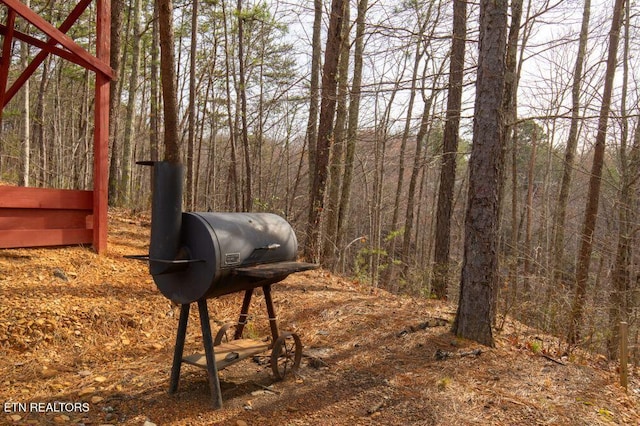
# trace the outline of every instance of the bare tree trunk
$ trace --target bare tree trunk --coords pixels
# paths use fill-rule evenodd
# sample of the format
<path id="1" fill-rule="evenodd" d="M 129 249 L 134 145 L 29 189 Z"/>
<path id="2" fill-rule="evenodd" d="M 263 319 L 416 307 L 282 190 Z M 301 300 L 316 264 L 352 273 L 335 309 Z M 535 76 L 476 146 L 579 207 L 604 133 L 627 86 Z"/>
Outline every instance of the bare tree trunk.
<path id="1" fill-rule="evenodd" d="M 465 221 L 465 240 L 460 292 L 457 314 L 452 330 L 456 335 L 473 340 L 488 346 L 494 346 L 492 326 L 495 316 L 495 308 L 498 285 L 498 263 L 500 184 L 503 175 L 504 153 L 504 119 L 503 115 L 508 1 L 481 0 L 480 9 L 478 76 L 477 76 L 472 149 L 469 167 L 470 172 L 467 209 Z"/>
<path id="2" fill-rule="evenodd" d="M 141 7 L 140 0 L 134 0 L 131 5 L 132 25 L 132 48 L 131 71 L 129 80 L 129 84 L 127 108 L 125 124 L 125 130 L 122 148 L 122 158 L 120 170 L 121 173 L 118 188 L 118 205 L 124 205 L 129 202 L 129 190 L 131 167 L 132 140 L 135 135 L 135 111 L 137 92 L 140 57 L 141 32 L 140 25 L 140 15 Z"/>
<path id="3" fill-rule="evenodd" d="M 536 160 L 537 144 L 537 130 L 534 123 L 531 145 L 532 144 L 528 168 L 527 181 L 526 223 L 525 232 L 524 257 L 525 255 L 524 269 L 524 273 L 526 277 L 525 282 L 525 294 L 528 294 L 529 288 L 529 276 L 532 272 L 532 260 L 533 256 L 532 243 L 533 200 L 534 186 L 534 176 Z"/>
<path id="4" fill-rule="evenodd" d="M 623 48 L 623 74 L 621 108 L 621 114 L 622 126 L 619 151 L 621 176 L 618 203 L 619 207 L 618 236 L 616 255 L 612 279 L 612 289 L 609 300 L 609 337 L 607 341 L 607 346 L 609 359 L 618 359 L 620 341 L 619 330 L 620 321 L 627 321 L 631 310 L 630 298 L 633 230 L 633 224 L 637 222 L 637 215 L 635 209 L 637 198 L 637 193 L 640 163 L 640 123 L 636 123 L 631 152 L 627 154 L 627 141 L 629 133 L 629 121 L 626 108 L 629 75 L 630 11 L 630 5 L 627 1 L 625 17 L 625 34 Z"/>
<path id="5" fill-rule="evenodd" d="M 242 0 L 237 0 L 237 7 L 236 12 L 238 16 L 238 52 L 239 74 L 239 86 L 240 104 L 241 136 L 244 150 L 245 170 L 245 186 L 243 196 L 243 211 L 251 211 L 253 202 L 252 189 L 252 173 L 251 156 L 248 136 L 247 113 L 246 81 L 245 70 L 244 45 L 244 19 L 242 16 Z"/>
<path id="6" fill-rule="evenodd" d="M 174 45 L 174 33 L 172 20 L 173 6 L 171 0 L 157 0 L 159 11 L 159 34 L 161 50 L 161 79 L 163 92 L 164 118 L 164 139 L 165 153 L 164 157 L 165 161 L 176 164 L 180 163 L 180 154 L 178 140 L 178 132 L 177 121 L 178 117 L 176 87 L 176 75 Z"/>
<path id="7" fill-rule="evenodd" d="M 314 0 L 314 19 L 312 41 L 312 57 L 310 81 L 310 99 L 309 114 L 306 134 L 309 156 L 309 190 L 313 192 L 313 185 L 316 168 L 317 135 L 319 107 L 320 85 L 320 73 L 322 57 L 321 37 L 322 21 L 322 0 Z"/>
<path id="8" fill-rule="evenodd" d="M 228 25 L 228 21 L 225 2 L 223 1 L 221 6 L 223 17 L 224 39 L 225 61 L 225 66 L 226 74 L 225 78 L 227 121 L 229 136 L 230 151 L 231 156 L 229 166 L 227 184 L 226 198 L 225 202 L 228 209 L 237 211 L 241 211 L 238 186 L 237 157 L 236 146 L 236 135 L 232 112 L 231 85 L 231 76 L 233 72 L 231 62 L 231 43 L 229 42 Z"/>
<path id="9" fill-rule="evenodd" d="M 48 55 L 42 65 L 42 73 L 38 91 L 35 115 L 34 143 L 38 146 L 39 154 L 39 172 L 37 185 L 41 187 L 46 186 L 48 178 L 48 172 L 50 165 L 49 156 L 49 152 L 46 135 L 45 120 L 46 113 L 45 96 L 45 92 L 50 80 L 49 76 L 51 69 L 51 55 Z M 48 15 L 52 16 L 55 5 L 54 1 L 49 3 Z"/>
<path id="10" fill-rule="evenodd" d="M 209 113 L 210 131 L 208 149 L 207 164 L 205 176 L 205 202 L 203 207 L 207 210 L 211 211 L 215 211 L 217 206 L 216 200 L 217 178 L 219 174 L 219 169 L 216 165 L 217 147 L 217 136 L 219 128 L 217 122 L 218 110 L 219 106 L 215 105 Z M 218 38 L 216 37 L 212 51 L 216 51 L 218 46 Z M 215 98 L 216 94 L 214 87 L 211 94 L 211 98 Z M 213 82 L 214 76 L 209 76 L 210 80 L 209 84 L 213 86 Z M 214 64 L 218 62 L 214 57 Z"/>
<path id="11" fill-rule="evenodd" d="M 38 92 L 36 108 L 35 127 L 34 137 L 39 149 L 40 159 L 39 163 L 40 173 L 38 179 L 38 186 L 45 186 L 49 164 L 48 161 L 48 154 L 47 145 L 45 137 L 45 127 L 44 123 L 45 117 L 45 105 L 44 96 L 48 80 L 48 74 L 50 62 L 50 56 L 43 62 L 43 70 L 39 87 Z"/>
<path id="12" fill-rule="evenodd" d="M 117 107 L 119 104 L 118 87 L 121 76 L 120 74 L 110 81 L 109 112 L 109 128 L 110 150 L 111 156 L 110 160 L 108 186 L 108 204 L 113 206 L 116 202 L 118 182 L 118 147 L 116 131 L 117 125 Z M 110 66 L 116 72 L 120 72 L 122 21 L 123 0 L 112 0 L 111 8 L 110 55 Z"/>
<path id="13" fill-rule="evenodd" d="M 609 34 L 609 48 L 603 93 L 595 145 L 593 161 L 589 183 L 589 189 L 578 256 L 575 279 L 576 286 L 570 321 L 568 325 L 568 343 L 577 343 L 580 339 L 580 330 L 581 326 L 589 273 L 593 240 L 598 210 L 601 181 L 604 158 L 607 129 L 616 64 L 619 38 L 624 0 L 616 0 L 614 6 L 611 30 Z"/>
<path id="14" fill-rule="evenodd" d="M 438 196 L 435 233 L 434 268 L 434 278 L 432 286 L 432 293 L 439 299 L 447 299 L 449 273 L 452 205 L 455 188 L 459 125 L 460 121 L 466 37 L 466 0 L 453 0 L 453 28 L 446 119 L 443 138 L 443 149 Z"/>
<path id="15" fill-rule="evenodd" d="M 371 220 L 370 245 L 372 249 L 371 260 L 371 285 L 376 288 L 379 284 L 379 269 L 383 252 L 382 239 L 382 211 L 383 205 L 382 200 L 383 196 L 386 159 L 386 150 L 390 125 L 390 117 L 394 101 L 399 89 L 406 65 L 406 60 L 403 71 L 399 73 L 393 89 L 380 119 L 376 124 L 374 147 L 374 161 L 373 184 L 371 208 Z"/>
<path id="16" fill-rule="evenodd" d="M 91 176 L 90 160 L 89 162 L 92 142 L 92 135 L 91 126 L 89 119 L 91 116 L 91 103 L 90 94 L 91 90 L 90 85 L 90 74 L 89 70 L 85 70 L 85 87 L 81 112 L 81 126 L 83 145 L 83 151 L 81 154 L 81 159 L 82 165 L 80 173 L 80 178 L 81 182 L 79 187 L 84 189 L 89 187 L 89 179 Z"/>
<path id="17" fill-rule="evenodd" d="M 517 59 L 521 23 L 523 0 L 513 0 L 510 7 L 512 16 L 509 31 L 507 45 L 504 104 L 505 124 L 504 143 L 505 149 L 511 153 L 511 180 L 512 184 L 511 199 L 511 230 L 509 243 L 511 258 L 509 262 L 509 278 L 510 282 L 511 302 L 515 301 L 518 294 L 519 281 L 518 276 L 518 189 L 518 174 L 517 163 L 519 138 L 517 128 L 517 98 L 521 61 L 519 67 Z M 502 201 L 506 184 L 506 178 L 501 182 L 500 195 Z M 525 31 L 521 51 L 524 51 L 527 36 Z M 529 9 L 532 4 L 529 0 Z"/>
<path id="18" fill-rule="evenodd" d="M 159 47 L 158 8 L 154 0 L 152 32 L 151 58 L 150 71 L 151 76 L 150 81 L 150 131 L 149 135 L 150 145 L 150 160 L 157 161 L 159 157 L 159 145 L 158 141 L 159 131 L 159 103 L 158 94 L 159 96 L 158 77 Z"/>
<path id="19" fill-rule="evenodd" d="M 183 67 L 182 55 L 184 54 L 183 41 L 186 32 L 181 30 L 185 27 L 186 13 L 179 13 L 180 21 L 178 24 L 179 31 L 178 32 L 178 39 L 175 41 L 175 30 L 174 33 L 174 41 L 177 48 L 177 57 L 175 61 L 176 71 L 176 87 L 177 105 L 183 105 L 183 101 L 185 94 L 185 86 L 189 79 L 180 78 L 183 74 L 182 66 Z M 182 119 L 178 120 L 180 116 L 177 117 L 178 123 L 178 130 L 183 135 L 179 135 L 182 142 L 186 128 L 184 122 L 188 116 L 183 115 Z"/>
<path id="20" fill-rule="evenodd" d="M 59 158 L 61 156 L 57 147 L 62 147 L 61 129 L 60 104 L 59 100 L 61 99 L 60 92 L 60 85 L 61 75 L 65 64 L 61 64 L 56 71 L 54 67 L 55 77 L 52 83 L 55 96 L 51 111 L 51 115 L 53 122 L 51 137 L 47 140 L 48 146 L 48 152 L 49 172 L 46 177 L 47 185 L 64 188 L 63 184 L 59 180 L 62 176 Z"/>
<path id="21" fill-rule="evenodd" d="M 408 189 L 405 222 L 402 249 L 400 254 L 400 258 L 402 262 L 402 273 L 406 276 L 411 265 L 410 258 L 412 236 L 412 232 L 415 224 L 414 217 L 416 188 L 421 171 L 424 165 L 425 160 L 422 156 L 422 150 L 425 149 L 428 141 L 428 135 L 432 120 L 431 111 L 434 99 L 437 93 L 436 86 L 439 79 L 435 78 L 434 79 L 430 95 L 425 100 L 424 108 L 419 129 L 416 138 L 416 149 L 414 155 L 413 167 Z"/>
<path id="22" fill-rule="evenodd" d="M 202 162 L 202 155 L 206 121 L 206 108 L 204 108 L 202 112 L 202 117 L 199 124 L 197 152 L 195 153 L 194 178 L 194 198 L 192 210 L 201 211 L 205 209 L 204 204 L 200 200 L 203 198 L 204 190 L 200 190 L 200 182 Z M 211 85 L 211 79 L 208 79 L 207 86 L 204 93 L 203 105 L 207 105 L 210 99 Z"/>
<path id="23" fill-rule="evenodd" d="M 350 202 L 353 168 L 358 127 L 358 120 L 360 103 L 363 61 L 365 22 L 366 13 L 368 8 L 368 0 L 360 0 L 358 4 L 358 10 L 356 20 L 356 31 L 354 53 L 354 66 L 348 116 L 345 159 L 344 173 L 341 192 L 336 235 L 336 245 L 342 256 L 342 252 L 344 237 L 344 224 L 348 213 Z"/>
<path id="24" fill-rule="evenodd" d="M 257 199 L 262 200 L 266 199 L 263 190 L 263 184 L 266 180 L 263 174 L 263 159 L 264 129 L 265 95 L 264 97 L 265 83 L 264 85 L 265 51 L 266 44 L 265 35 L 264 22 L 260 21 L 260 35 L 259 72 L 259 89 L 258 112 L 258 129 L 255 136 L 256 150 L 257 151 L 254 157 L 254 169 L 257 160 Z"/>
<path id="25" fill-rule="evenodd" d="M 20 181 L 20 185 L 26 187 L 30 186 L 30 182 L 29 178 L 30 172 L 31 137 L 30 98 L 30 87 L 29 80 L 26 80 L 23 86 L 24 95 L 23 110 L 23 118 L 24 122 L 22 150 L 22 172 Z M 21 65 L 24 69 L 27 65 L 29 53 L 29 48 L 28 44 L 23 42 L 21 49 Z M 27 0 L 23 3 L 30 9 L 30 0 Z"/>
<path id="26" fill-rule="evenodd" d="M 338 214 L 340 198 L 340 190 L 342 183 L 343 168 L 346 139 L 347 105 L 349 60 L 350 48 L 349 38 L 350 22 L 350 11 L 349 2 L 346 2 L 342 27 L 343 37 L 339 62 L 338 77 L 338 95 L 336 120 L 334 134 L 334 141 L 329 169 L 329 193 L 325 210 L 327 223 L 323 249 L 323 256 L 326 267 L 335 270 L 338 251 L 337 240 Z"/>
<path id="27" fill-rule="evenodd" d="M 430 3 L 428 11 L 417 33 L 419 35 L 415 45 L 416 50 L 414 60 L 412 72 L 410 94 L 407 110 L 405 126 L 403 130 L 399 155 L 398 178 L 390 230 L 393 232 L 398 231 L 401 200 L 402 195 L 404 195 L 404 185 L 405 163 L 406 147 L 410 134 L 414 106 L 417 89 L 419 67 L 425 52 L 426 48 L 421 49 L 425 39 L 430 37 L 424 33 L 431 20 L 431 14 L 435 3 Z M 388 253 L 389 261 L 381 280 L 383 285 L 388 287 L 394 275 L 395 265 L 393 258 L 396 248 L 396 238 L 393 238 Z M 398 286 L 394 286 L 394 291 Z M 433 34 L 433 27 L 431 34 Z"/>
<path id="28" fill-rule="evenodd" d="M 581 30 L 579 40 L 578 51 L 573 75 L 571 120 L 568 138 L 566 143 L 563 174 L 555 212 L 553 238 L 554 280 L 557 281 L 566 279 L 564 272 L 566 269 L 564 265 L 564 232 L 567 206 L 577 146 L 578 128 L 580 117 L 580 88 L 583 77 L 583 69 L 589 32 L 590 8 L 591 0 L 584 0 Z"/>
<path id="29" fill-rule="evenodd" d="M 325 57 L 322 78 L 321 105 L 316 145 L 317 149 L 316 165 L 309 205 L 309 218 L 307 230 L 307 240 L 304 252 L 305 258 L 309 260 L 318 260 L 320 245 L 320 223 L 321 215 L 324 205 L 324 199 L 328 170 L 329 155 L 332 141 L 333 125 L 336 106 L 337 72 L 342 34 L 342 24 L 345 0 L 332 0 L 330 20 L 325 52 Z"/>
<path id="30" fill-rule="evenodd" d="M 197 50 L 198 12 L 198 0 L 193 0 L 192 6 L 191 27 L 190 52 L 189 83 L 189 99 L 188 122 L 188 131 L 186 167 L 186 192 L 185 190 L 186 203 L 189 209 L 193 211 L 195 202 L 194 191 L 194 154 L 195 136 L 196 106 L 196 60 Z"/>

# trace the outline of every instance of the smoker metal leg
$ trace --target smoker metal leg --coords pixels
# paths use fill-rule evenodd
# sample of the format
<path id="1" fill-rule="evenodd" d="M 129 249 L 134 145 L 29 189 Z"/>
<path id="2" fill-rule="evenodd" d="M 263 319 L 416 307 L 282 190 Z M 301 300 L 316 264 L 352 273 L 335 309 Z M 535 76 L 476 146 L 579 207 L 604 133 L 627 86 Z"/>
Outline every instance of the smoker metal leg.
<path id="1" fill-rule="evenodd" d="M 190 304 L 181 304 L 179 323 L 178 327 L 172 367 L 170 380 L 169 393 L 173 394 L 177 391 L 180 374 L 187 326 L 190 308 Z"/>
<path id="2" fill-rule="evenodd" d="M 212 336 L 206 299 L 202 299 L 198 301 L 199 313 L 203 339 L 209 384 L 214 408 L 218 409 L 222 408 L 222 400 L 221 391 L 217 367 L 215 360 L 213 340 Z"/>
<path id="3" fill-rule="evenodd" d="M 236 328 L 234 339 L 241 339 L 243 332 L 243 330 L 247 322 L 249 308 L 253 293 L 254 288 L 252 288 L 245 291 L 243 302 L 239 319 L 238 324 Z"/>
<path id="4" fill-rule="evenodd" d="M 265 302 L 267 309 L 272 336 L 273 342 L 274 342 L 279 338 L 279 333 L 277 324 L 276 315 L 271 294 L 271 285 L 266 285 L 262 287 L 264 292 Z"/>

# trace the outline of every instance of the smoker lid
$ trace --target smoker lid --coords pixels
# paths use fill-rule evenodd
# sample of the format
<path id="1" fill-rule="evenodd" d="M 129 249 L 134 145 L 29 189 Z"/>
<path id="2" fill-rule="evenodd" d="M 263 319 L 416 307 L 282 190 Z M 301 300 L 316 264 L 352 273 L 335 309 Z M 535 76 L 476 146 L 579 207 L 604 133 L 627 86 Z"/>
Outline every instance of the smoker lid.
<path id="1" fill-rule="evenodd" d="M 224 269 L 266 263 L 294 260 L 297 254 L 297 240 L 292 228 L 288 222 L 280 216 L 269 213 L 221 213 L 200 212 L 184 214 L 196 216 L 215 235 L 218 245 L 220 261 L 219 267 Z M 191 245 L 190 240 L 185 238 L 184 244 Z"/>

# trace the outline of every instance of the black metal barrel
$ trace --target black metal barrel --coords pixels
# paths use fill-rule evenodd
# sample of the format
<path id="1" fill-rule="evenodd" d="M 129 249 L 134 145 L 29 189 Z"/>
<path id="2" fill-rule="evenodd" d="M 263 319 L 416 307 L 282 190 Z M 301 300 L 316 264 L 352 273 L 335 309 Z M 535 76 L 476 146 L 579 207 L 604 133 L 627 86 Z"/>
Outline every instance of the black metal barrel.
<path id="1" fill-rule="evenodd" d="M 285 219 L 270 213 L 232 213 L 182 212 L 182 166 L 163 162 L 154 162 L 154 169 L 154 189 L 152 207 L 151 241 L 149 251 L 150 272 L 158 288 L 164 296 L 179 304 L 191 303 L 201 299 L 214 297 L 268 284 L 270 280 L 235 273 L 236 269 L 259 265 L 293 261 L 297 254 L 297 241 L 293 229 Z M 271 282 L 281 281 L 287 274 L 272 277 Z"/>
<path id="2" fill-rule="evenodd" d="M 274 214 L 264 213 L 182 213 L 181 249 L 186 253 L 189 260 L 185 267 L 170 272 L 152 275 L 160 291 L 168 298 L 177 303 L 189 303 L 204 298 L 214 297 L 254 287 L 257 280 L 234 274 L 234 270 L 240 267 L 294 260 L 297 253 L 297 241 L 292 228 L 284 219 Z"/>

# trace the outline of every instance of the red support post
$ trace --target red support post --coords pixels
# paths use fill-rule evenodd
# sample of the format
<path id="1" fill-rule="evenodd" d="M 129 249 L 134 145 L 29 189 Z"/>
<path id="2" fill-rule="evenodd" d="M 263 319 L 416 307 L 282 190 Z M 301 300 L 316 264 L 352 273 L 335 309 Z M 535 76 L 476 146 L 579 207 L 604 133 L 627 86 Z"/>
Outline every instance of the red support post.
<path id="1" fill-rule="evenodd" d="M 94 225 L 93 247 L 99 253 L 106 251 L 107 244 L 108 176 L 109 103 L 109 85 L 111 74 L 97 72 L 95 85 L 94 152 L 94 200 L 93 205 L 94 213 L 93 217 Z M 96 56 L 99 61 L 108 65 L 110 61 L 110 18 L 111 4 L 110 0 L 97 0 L 97 27 Z"/>
<path id="2" fill-rule="evenodd" d="M 4 101 L 11 59 L 11 49 L 13 38 L 14 28 L 16 13 L 13 9 L 9 9 L 7 17 L 7 31 L 4 38 L 2 49 L 2 56 L 0 66 L 0 106 L 4 106 Z M 0 123 L 2 118 L 2 110 L 0 110 Z"/>

